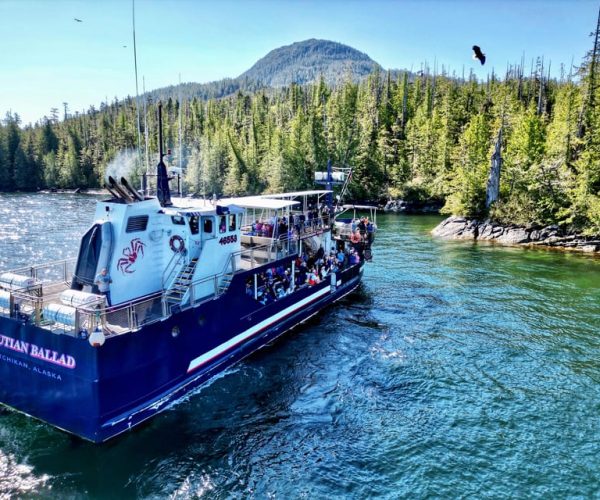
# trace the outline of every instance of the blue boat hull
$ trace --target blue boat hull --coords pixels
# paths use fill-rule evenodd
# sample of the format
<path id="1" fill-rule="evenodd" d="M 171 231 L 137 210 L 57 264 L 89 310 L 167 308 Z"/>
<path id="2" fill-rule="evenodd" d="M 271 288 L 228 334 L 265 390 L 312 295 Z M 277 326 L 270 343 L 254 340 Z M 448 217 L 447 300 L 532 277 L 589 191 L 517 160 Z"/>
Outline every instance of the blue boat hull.
<path id="1" fill-rule="evenodd" d="M 338 273 L 336 285 L 331 286 L 329 279 L 315 286 L 306 287 L 267 305 L 262 305 L 245 293 L 245 283 L 252 272 L 236 274 L 226 293 L 213 300 L 179 312 L 162 321 L 145 326 L 137 332 L 109 337 L 101 348 L 94 348 L 84 339 L 50 333 L 46 330 L 8 318 L 0 317 L 0 376 L 4 382 L 0 385 L 0 402 L 76 435 L 94 442 L 102 442 L 132 428 L 168 407 L 172 403 L 221 372 L 356 288 L 362 276 L 362 265 L 356 265 Z"/>

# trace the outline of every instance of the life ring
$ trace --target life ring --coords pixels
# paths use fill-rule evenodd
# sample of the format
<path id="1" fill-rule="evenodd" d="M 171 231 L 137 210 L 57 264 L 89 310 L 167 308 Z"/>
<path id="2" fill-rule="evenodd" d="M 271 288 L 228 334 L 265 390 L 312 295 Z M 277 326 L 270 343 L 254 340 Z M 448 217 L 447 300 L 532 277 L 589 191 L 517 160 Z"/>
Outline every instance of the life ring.
<path id="1" fill-rule="evenodd" d="M 185 251 L 185 243 L 182 237 L 178 235 L 173 235 L 170 239 L 169 244 L 172 251 L 176 253 L 180 253 Z"/>
<path id="2" fill-rule="evenodd" d="M 352 243 L 358 243 L 362 240 L 361 239 L 360 235 L 355 232 L 354 231 L 351 235 L 350 239 Z"/>

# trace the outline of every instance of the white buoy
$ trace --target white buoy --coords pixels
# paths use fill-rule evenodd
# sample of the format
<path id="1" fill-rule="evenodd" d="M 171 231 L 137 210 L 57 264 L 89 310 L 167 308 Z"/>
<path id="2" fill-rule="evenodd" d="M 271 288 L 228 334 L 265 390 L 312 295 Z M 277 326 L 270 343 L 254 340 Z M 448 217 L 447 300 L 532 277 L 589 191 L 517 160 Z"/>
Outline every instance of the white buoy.
<path id="1" fill-rule="evenodd" d="M 105 336 L 102 331 L 98 326 L 91 334 L 88 339 L 90 344 L 94 347 L 101 347 L 105 342 Z"/>

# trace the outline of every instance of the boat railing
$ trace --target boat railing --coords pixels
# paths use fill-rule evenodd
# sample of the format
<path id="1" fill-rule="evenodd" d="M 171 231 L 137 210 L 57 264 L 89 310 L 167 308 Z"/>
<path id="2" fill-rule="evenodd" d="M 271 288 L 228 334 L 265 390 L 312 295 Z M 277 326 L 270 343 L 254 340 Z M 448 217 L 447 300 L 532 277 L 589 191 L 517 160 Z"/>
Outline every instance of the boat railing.
<path id="1" fill-rule="evenodd" d="M 162 278 L 162 286 L 165 290 L 169 284 L 173 281 L 176 275 L 180 268 L 180 264 L 184 256 L 184 252 L 175 252 L 172 256 L 163 273 Z"/>
<path id="2" fill-rule="evenodd" d="M 34 266 L 28 266 L 15 269 L 7 273 L 2 274 L 3 277 L 9 275 L 11 279 L 16 277 L 16 281 L 8 282 L 0 282 L 0 315 L 16 318 L 25 322 L 30 321 L 37 325 L 42 325 L 44 321 L 43 316 L 43 305 L 53 302 L 60 303 L 59 294 L 67 288 L 72 276 L 76 259 L 64 259 Z M 15 283 L 27 283 L 26 286 L 15 286 Z"/>
<path id="3" fill-rule="evenodd" d="M 0 296 L 0 314 L 18 318 L 54 332 L 84 337 L 88 335 L 97 328 L 101 328 L 106 337 L 136 331 L 145 325 L 165 319 L 166 315 L 164 307 L 164 290 L 126 303 L 107 308 L 103 303 L 74 307 L 75 313 L 65 322 L 51 321 L 43 315 L 44 305 L 53 302 L 60 304 L 60 295 L 72 277 L 76 259 L 65 259 L 35 266 L 28 266 L 13 270 L 12 273 L 33 277 L 36 281 L 36 285 L 27 289 L 11 290 L 7 293 L 7 303 L 5 309 Z M 235 273 L 262 266 L 298 252 L 300 241 L 321 233 L 331 228 L 318 219 L 313 219 L 313 223 L 306 225 L 301 232 L 291 231 L 279 238 L 273 238 L 268 244 L 247 247 L 231 254 L 223 267 L 219 272 L 192 282 L 189 288 L 189 298 L 186 302 L 186 308 L 196 306 L 206 301 L 214 299 L 225 293 Z M 178 253 L 173 256 L 163 277 L 163 281 L 178 268 L 177 264 L 184 256 Z"/>
<path id="4" fill-rule="evenodd" d="M 42 283 L 70 282 L 72 277 L 77 259 L 75 258 L 69 258 L 50 262 L 32 266 L 27 266 L 11 270 L 10 272 L 17 275 L 28 276 Z"/>
<path id="5" fill-rule="evenodd" d="M 330 229 L 332 220 L 330 216 L 328 215 L 302 221 L 295 218 L 291 225 L 288 225 L 288 236 L 293 236 L 294 235 L 301 238 L 310 236 L 317 233 Z M 244 225 L 242 228 L 242 234 L 249 236 L 255 236 L 267 238 L 272 238 L 274 242 L 287 236 L 285 235 L 278 234 L 278 227 L 269 224 L 270 230 L 265 231 L 263 230 L 257 231 L 253 229 L 253 225 Z"/>
<path id="6" fill-rule="evenodd" d="M 353 219 L 337 219 L 334 224 L 332 233 L 334 238 L 355 243 L 364 242 L 373 243 L 377 229 L 376 223 L 372 225 L 371 232 L 367 229 L 361 232 L 355 233 L 358 227 Z M 355 242 L 353 236 L 355 235 L 359 239 Z"/>
<path id="7" fill-rule="evenodd" d="M 158 292 L 114 307 L 94 306 L 89 307 L 83 306 L 77 308 L 77 319 L 72 332 L 80 336 L 87 336 L 97 328 L 101 328 L 105 336 L 109 337 L 130 332 L 135 332 L 144 326 L 164 319 L 162 304 L 162 293 Z"/>
<path id="8" fill-rule="evenodd" d="M 238 252 L 241 259 L 247 263 L 245 269 L 252 268 L 264 265 L 289 255 L 297 253 L 299 249 L 299 242 L 330 230 L 330 218 L 325 217 L 313 219 L 303 225 L 293 227 L 285 234 L 271 239 L 269 243 L 257 245 L 250 243 L 250 245 Z"/>

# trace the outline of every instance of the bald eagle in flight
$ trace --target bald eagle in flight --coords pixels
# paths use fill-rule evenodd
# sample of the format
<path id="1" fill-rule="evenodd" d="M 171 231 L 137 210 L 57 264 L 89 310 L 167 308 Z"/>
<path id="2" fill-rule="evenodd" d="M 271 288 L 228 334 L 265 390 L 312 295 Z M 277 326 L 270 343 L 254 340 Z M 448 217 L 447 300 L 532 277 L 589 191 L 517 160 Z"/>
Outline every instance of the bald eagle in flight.
<path id="1" fill-rule="evenodd" d="M 478 60 L 482 63 L 480 64 L 484 66 L 486 58 L 484 53 L 482 53 L 481 49 L 479 46 L 475 45 L 472 47 L 473 53 L 473 58 L 474 60 Z"/>

